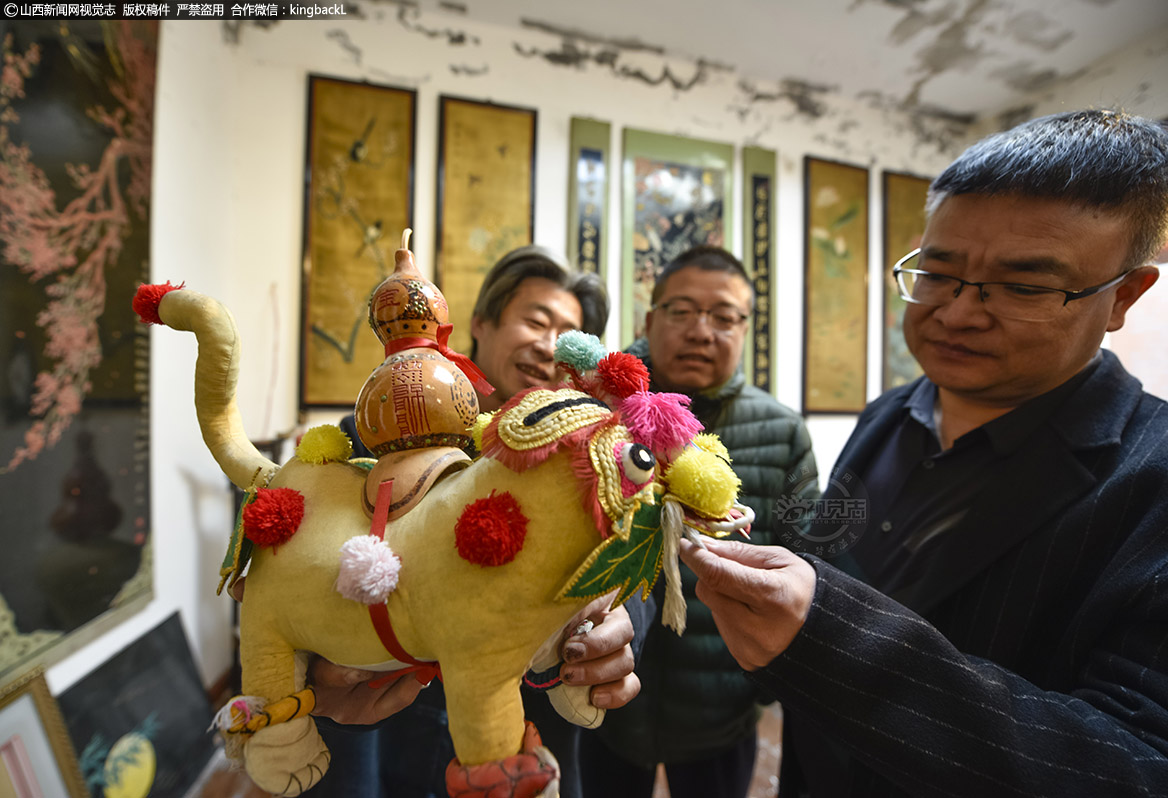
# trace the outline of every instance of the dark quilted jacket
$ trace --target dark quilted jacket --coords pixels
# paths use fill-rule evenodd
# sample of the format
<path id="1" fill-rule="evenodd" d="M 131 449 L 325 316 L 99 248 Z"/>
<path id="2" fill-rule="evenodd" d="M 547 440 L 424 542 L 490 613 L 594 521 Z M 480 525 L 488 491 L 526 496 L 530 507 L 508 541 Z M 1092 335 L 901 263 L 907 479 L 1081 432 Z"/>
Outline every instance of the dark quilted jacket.
<path id="1" fill-rule="evenodd" d="M 694 596 L 695 575 L 682 563 L 683 588 L 687 603 L 687 627 L 683 638 L 660 624 L 660 611 L 651 627 L 636 671 L 642 682 L 642 692 L 626 707 L 609 713 L 598 732 L 607 745 L 626 759 L 645 765 L 686 761 L 708 757 L 742 740 L 753 730 L 758 717 L 756 703 L 763 699 L 755 686 L 748 681 L 721 640 L 708 609 Z M 783 495 L 815 499 L 819 494 L 816 465 L 808 432 L 801 417 L 761 390 L 746 384 L 741 368 L 725 385 L 693 398 L 692 410 L 708 431 L 718 434 L 730 452 L 733 468 L 743 482 L 739 499 L 757 514 L 750 541 L 767 544 L 783 542 L 784 533 L 771 513 L 777 499 Z M 644 339 L 629 348 L 651 368 Z M 658 608 L 662 605 L 663 578 L 656 586 Z"/>

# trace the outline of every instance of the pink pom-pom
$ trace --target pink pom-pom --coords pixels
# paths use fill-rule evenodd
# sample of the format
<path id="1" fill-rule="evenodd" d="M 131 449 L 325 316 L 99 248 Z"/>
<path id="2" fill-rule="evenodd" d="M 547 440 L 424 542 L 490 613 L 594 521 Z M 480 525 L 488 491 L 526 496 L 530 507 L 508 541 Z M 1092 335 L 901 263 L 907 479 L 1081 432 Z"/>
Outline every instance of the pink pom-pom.
<path id="1" fill-rule="evenodd" d="M 358 535 L 346 541 L 341 548 L 340 567 L 335 589 L 346 598 L 367 605 L 382 603 L 397 586 L 402 562 L 384 541 L 372 535 Z"/>
<path id="2" fill-rule="evenodd" d="M 164 284 L 140 285 L 132 302 L 132 308 L 138 315 L 142 323 L 151 324 L 164 324 L 159 315 L 158 310 L 163 296 L 171 291 L 178 290 L 185 286 L 185 282 L 175 287 L 168 281 Z"/>
<path id="3" fill-rule="evenodd" d="M 623 423 L 629 430 L 634 440 L 647 446 L 657 455 L 671 456 L 687 444 L 703 427 L 688 409 L 690 398 L 681 394 L 637 392 L 622 400 L 619 405 Z"/>

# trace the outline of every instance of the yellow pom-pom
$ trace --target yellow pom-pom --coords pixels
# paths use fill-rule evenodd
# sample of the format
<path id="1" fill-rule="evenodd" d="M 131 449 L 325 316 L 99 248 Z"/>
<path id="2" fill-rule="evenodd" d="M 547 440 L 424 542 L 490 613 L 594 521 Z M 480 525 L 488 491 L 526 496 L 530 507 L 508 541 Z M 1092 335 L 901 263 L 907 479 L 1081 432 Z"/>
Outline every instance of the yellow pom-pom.
<path id="1" fill-rule="evenodd" d="M 716 434 L 703 432 L 695 435 L 693 442 L 696 446 L 703 450 L 720 457 L 728 463 L 732 462 L 727 449 L 720 439 Z"/>
<path id="2" fill-rule="evenodd" d="M 716 454 L 701 448 L 687 447 L 683 452 L 667 469 L 665 475 L 669 491 L 677 496 L 687 505 L 703 516 L 710 518 L 721 518 L 727 515 L 735 502 L 741 482 L 726 461 Z"/>
<path id="3" fill-rule="evenodd" d="M 481 453 L 483 445 L 483 433 L 493 417 L 493 413 L 479 413 L 470 429 L 475 449 Z"/>
<path id="4" fill-rule="evenodd" d="M 323 464 L 329 462 L 346 462 L 351 456 L 353 451 L 351 441 L 340 428 L 334 425 L 321 425 L 308 430 L 303 436 L 296 450 L 296 455 L 300 461 L 309 464 Z"/>

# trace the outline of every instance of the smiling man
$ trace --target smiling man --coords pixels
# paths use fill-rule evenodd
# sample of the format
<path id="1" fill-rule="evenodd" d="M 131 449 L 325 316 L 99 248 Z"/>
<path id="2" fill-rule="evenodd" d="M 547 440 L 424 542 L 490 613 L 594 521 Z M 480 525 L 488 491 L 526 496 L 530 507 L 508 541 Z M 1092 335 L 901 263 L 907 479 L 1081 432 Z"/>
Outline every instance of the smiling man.
<path id="1" fill-rule="evenodd" d="M 779 530 L 774 509 L 779 498 L 812 499 L 818 495 L 817 470 L 808 432 L 800 416 L 746 381 L 740 365 L 749 318 L 754 303 L 753 288 L 740 262 L 724 249 L 702 245 L 683 253 L 661 270 L 652 293 L 652 308 L 646 318 L 647 338 L 636 342 L 629 351 L 643 359 L 650 370 L 652 390 L 682 393 L 691 398 L 691 409 L 706 429 L 719 435 L 743 484 L 739 499 L 755 511 L 752 542 L 776 542 Z M 695 576 L 683 567 L 683 589 L 687 604 L 687 629 L 681 638 L 657 622 L 650 625 L 638 670 L 643 692 L 581 743 L 585 795 L 609 798 L 651 798 L 656 764 L 665 763 L 671 798 L 745 798 L 755 757 L 759 691 L 746 680 L 720 638 L 708 610 L 694 597 Z"/>

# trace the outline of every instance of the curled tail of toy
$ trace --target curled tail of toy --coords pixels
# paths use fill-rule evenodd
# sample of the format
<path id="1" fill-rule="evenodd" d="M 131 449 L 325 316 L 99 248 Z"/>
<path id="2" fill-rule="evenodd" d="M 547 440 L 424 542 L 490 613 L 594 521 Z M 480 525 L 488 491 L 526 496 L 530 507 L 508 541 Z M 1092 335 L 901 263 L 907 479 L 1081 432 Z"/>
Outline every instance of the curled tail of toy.
<path id="1" fill-rule="evenodd" d="M 246 436 L 236 401 L 240 350 L 239 337 L 234 320 L 229 311 L 217 300 L 169 283 L 161 285 L 140 285 L 132 306 L 143 322 L 163 324 L 174 329 L 193 332 L 198 342 L 199 352 L 195 369 L 195 402 L 198 419 L 205 443 L 223 471 L 234 484 L 242 489 L 257 485 L 263 486 L 278 466 L 262 455 Z"/>

